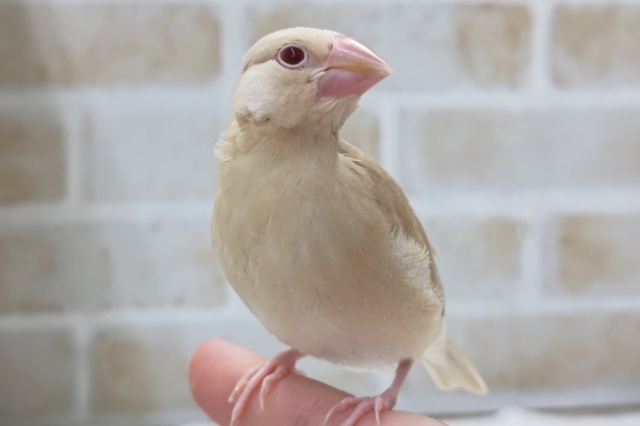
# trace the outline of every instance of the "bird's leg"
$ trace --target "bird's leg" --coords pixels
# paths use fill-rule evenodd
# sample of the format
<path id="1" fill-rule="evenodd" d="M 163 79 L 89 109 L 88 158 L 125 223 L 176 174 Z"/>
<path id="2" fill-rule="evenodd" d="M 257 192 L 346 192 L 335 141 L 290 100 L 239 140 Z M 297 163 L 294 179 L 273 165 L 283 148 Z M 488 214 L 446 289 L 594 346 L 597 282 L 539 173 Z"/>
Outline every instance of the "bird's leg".
<path id="1" fill-rule="evenodd" d="M 231 426 L 236 424 L 244 409 L 245 409 L 252 394 L 259 387 L 261 387 L 260 396 L 260 407 L 264 410 L 264 401 L 273 384 L 295 369 L 296 362 L 305 355 L 295 349 L 291 349 L 280 353 L 268 361 L 249 370 L 238 382 L 229 398 L 229 402 L 233 402 L 237 399 L 232 412 L 231 422 Z"/>
<path id="2" fill-rule="evenodd" d="M 340 426 L 354 426 L 363 416 L 372 411 L 375 413 L 377 425 L 380 426 L 380 412 L 384 410 L 390 410 L 395 406 L 400 389 L 408 374 L 413 364 L 412 360 L 407 359 L 402 361 L 398 364 L 393 382 L 387 389 L 378 396 L 368 397 L 349 397 L 344 399 L 334 406 L 327 414 L 325 418 L 325 425 L 331 416 L 337 412 L 343 411 L 349 408 L 353 410 L 351 414 Z"/>

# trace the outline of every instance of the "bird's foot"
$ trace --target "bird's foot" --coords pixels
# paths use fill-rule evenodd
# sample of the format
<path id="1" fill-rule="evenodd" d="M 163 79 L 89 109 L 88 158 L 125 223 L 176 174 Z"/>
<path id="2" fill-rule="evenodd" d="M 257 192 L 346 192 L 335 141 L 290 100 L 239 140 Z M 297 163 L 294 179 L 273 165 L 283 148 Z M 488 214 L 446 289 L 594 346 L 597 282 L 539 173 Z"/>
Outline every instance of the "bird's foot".
<path id="1" fill-rule="evenodd" d="M 380 412 L 386 410 L 391 410 L 395 405 L 397 397 L 397 393 L 385 391 L 381 395 L 369 397 L 347 397 L 334 406 L 327 414 L 325 418 L 325 425 L 335 413 L 351 409 L 351 415 L 339 426 L 353 426 L 363 417 L 371 411 L 375 412 L 376 421 L 377 425 L 380 426 Z"/>
<path id="2" fill-rule="evenodd" d="M 270 360 L 249 370 L 238 382 L 229 398 L 229 403 L 236 401 L 232 413 L 230 426 L 234 426 L 237 422 L 248 404 L 249 399 L 255 390 L 260 386 L 260 408 L 264 409 L 265 399 L 274 384 L 289 373 L 295 370 L 295 363 L 305 355 L 293 349 L 281 353 Z"/>
<path id="3" fill-rule="evenodd" d="M 377 396 L 369 397 L 349 397 L 345 398 L 333 407 L 327 414 L 324 423 L 325 425 L 334 413 L 352 409 L 351 415 L 339 426 L 353 426 L 364 416 L 373 410 L 375 415 L 377 425 L 380 426 L 380 412 L 386 410 L 390 410 L 395 406 L 401 386 L 405 380 L 413 363 L 410 359 L 405 359 L 399 363 L 392 383 L 384 392 Z"/>

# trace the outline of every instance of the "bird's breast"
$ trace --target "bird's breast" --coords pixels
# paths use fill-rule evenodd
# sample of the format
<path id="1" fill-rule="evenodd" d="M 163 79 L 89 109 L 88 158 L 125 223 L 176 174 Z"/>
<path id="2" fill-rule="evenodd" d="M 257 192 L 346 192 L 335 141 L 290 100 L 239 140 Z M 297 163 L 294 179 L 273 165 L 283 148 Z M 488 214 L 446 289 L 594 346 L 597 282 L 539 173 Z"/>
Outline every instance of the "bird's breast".
<path id="1" fill-rule="evenodd" d="M 265 327 L 285 343 L 311 355 L 337 362 L 360 364 L 364 358 L 372 358 L 372 362 L 394 363 L 403 352 L 420 351 L 414 347 L 421 346 L 429 312 L 420 300 L 419 291 L 403 283 L 403 271 L 393 255 L 391 238 L 386 223 L 373 198 L 366 196 L 366 188 L 350 188 L 329 173 L 321 173 L 308 169 L 296 171 L 264 172 L 261 179 L 236 178 L 228 189 L 221 181 L 221 193 L 217 200 L 213 226 L 213 239 L 223 270 L 234 289 Z"/>

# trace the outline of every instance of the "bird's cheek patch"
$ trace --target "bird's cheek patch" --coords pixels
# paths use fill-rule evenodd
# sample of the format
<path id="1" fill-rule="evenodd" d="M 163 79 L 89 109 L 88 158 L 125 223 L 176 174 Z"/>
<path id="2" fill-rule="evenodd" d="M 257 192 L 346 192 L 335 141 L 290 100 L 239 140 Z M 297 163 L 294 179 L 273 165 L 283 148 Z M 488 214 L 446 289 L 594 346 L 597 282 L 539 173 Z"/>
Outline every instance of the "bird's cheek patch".
<path id="1" fill-rule="evenodd" d="M 260 77 L 260 67 L 251 67 L 245 74 L 236 91 L 234 103 L 234 109 L 238 112 L 245 111 L 255 119 L 260 121 L 265 119 L 270 116 L 275 105 L 279 97 L 278 91 L 271 80 Z"/>

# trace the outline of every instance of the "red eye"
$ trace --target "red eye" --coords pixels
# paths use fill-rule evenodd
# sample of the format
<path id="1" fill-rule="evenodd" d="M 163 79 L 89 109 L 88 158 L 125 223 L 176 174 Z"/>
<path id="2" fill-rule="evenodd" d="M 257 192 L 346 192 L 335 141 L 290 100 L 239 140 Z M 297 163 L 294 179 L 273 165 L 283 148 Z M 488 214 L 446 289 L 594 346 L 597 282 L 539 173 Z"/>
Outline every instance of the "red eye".
<path id="1" fill-rule="evenodd" d="M 288 68 L 294 68 L 306 62 L 307 56 L 306 51 L 299 47 L 295 45 L 287 45 L 280 49 L 277 56 L 279 63 L 284 66 Z"/>

